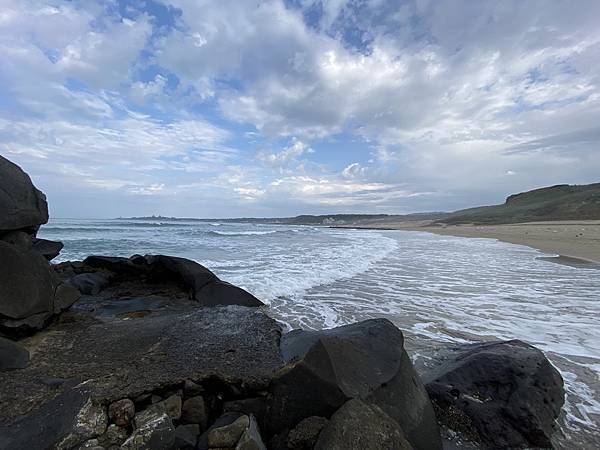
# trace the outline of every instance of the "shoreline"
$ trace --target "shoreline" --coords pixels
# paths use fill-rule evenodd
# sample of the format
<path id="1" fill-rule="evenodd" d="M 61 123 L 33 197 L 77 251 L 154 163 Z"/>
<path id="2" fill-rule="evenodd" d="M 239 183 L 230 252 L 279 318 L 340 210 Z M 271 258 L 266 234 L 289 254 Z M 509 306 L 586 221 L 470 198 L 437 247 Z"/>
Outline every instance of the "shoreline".
<path id="1" fill-rule="evenodd" d="M 527 246 L 548 254 L 542 258 L 555 262 L 580 267 L 589 264 L 593 266 L 600 264 L 600 220 L 582 221 L 530 222 L 524 223 L 493 225 L 449 225 L 445 226 L 433 225 L 430 221 L 408 222 L 339 226 L 334 228 L 389 230 L 418 231 L 442 235 L 471 238 L 486 238 L 508 243 Z M 551 255 L 557 255 L 554 259 Z"/>

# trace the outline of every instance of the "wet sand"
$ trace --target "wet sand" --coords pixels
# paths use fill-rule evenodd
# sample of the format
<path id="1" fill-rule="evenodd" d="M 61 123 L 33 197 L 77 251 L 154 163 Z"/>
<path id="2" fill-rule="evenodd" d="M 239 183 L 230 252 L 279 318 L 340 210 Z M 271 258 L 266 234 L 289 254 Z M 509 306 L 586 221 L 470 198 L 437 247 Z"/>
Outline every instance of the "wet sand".
<path id="1" fill-rule="evenodd" d="M 536 222 L 500 225 L 450 225 L 446 226 L 434 225 L 429 221 L 413 222 L 392 222 L 357 226 L 356 228 L 395 229 L 430 232 L 435 234 L 465 237 L 486 238 L 491 238 L 510 243 L 529 246 L 540 250 L 545 253 L 559 255 L 565 258 L 556 258 L 554 262 L 572 265 L 585 264 L 585 262 L 600 263 L 600 221 L 570 221 Z"/>

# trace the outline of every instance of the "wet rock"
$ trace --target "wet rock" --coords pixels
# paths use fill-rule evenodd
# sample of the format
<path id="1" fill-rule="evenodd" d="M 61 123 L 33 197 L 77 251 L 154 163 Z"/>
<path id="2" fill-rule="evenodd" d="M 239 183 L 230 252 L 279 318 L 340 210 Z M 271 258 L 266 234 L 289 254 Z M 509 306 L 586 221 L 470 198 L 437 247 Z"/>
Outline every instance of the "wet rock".
<path id="1" fill-rule="evenodd" d="M 238 442 L 235 448 L 237 450 L 266 450 L 266 447 L 263 442 L 256 419 L 251 415 L 249 418 L 249 425 L 243 433 Z"/>
<path id="2" fill-rule="evenodd" d="M 315 416 L 311 416 L 301 421 L 294 429 L 289 432 L 287 440 L 287 445 L 290 450 L 312 450 L 322 429 L 329 423 L 327 418 Z"/>
<path id="3" fill-rule="evenodd" d="M 75 275 L 68 280 L 68 283 L 78 289 L 82 294 L 91 295 L 97 294 L 109 284 L 109 280 L 104 274 L 97 272 L 93 272 L 91 273 L 83 273 Z"/>
<path id="4" fill-rule="evenodd" d="M 48 209 L 45 195 L 33 185 L 29 176 L 18 166 L 0 155 L 0 234 L 5 231 L 24 229 L 37 230 L 38 226 L 48 221 Z"/>
<path id="5" fill-rule="evenodd" d="M 397 422 L 387 415 L 382 409 L 375 405 L 366 403 L 358 399 L 353 399 L 345 403 L 331 418 L 330 422 L 322 431 L 315 446 L 315 450 L 345 450 L 349 449 L 376 450 L 384 449 L 393 450 L 412 450 L 413 448 L 407 440 Z"/>
<path id="6" fill-rule="evenodd" d="M 192 397 L 184 401 L 181 412 L 181 422 L 184 423 L 199 424 L 201 429 L 206 429 L 207 423 L 207 413 L 205 404 L 204 400 L 202 396 L 195 396 L 197 397 Z"/>
<path id="7" fill-rule="evenodd" d="M 263 303 L 251 294 L 240 288 L 229 283 L 219 280 L 215 280 L 205 285 L 196 296 L 196 299 L 204 306 L 229 305 L 240 305 L 250 307 L 259 307 L 264 305 Z"/>
<path id="8" fill-rule="evenodd" d="M 230 424 L 220 427 L 215 427 L 208 432 L 208 442 L 209 448 L 226 448 L 235 447 L 241 436 L 248 427 L 250 423 L 248 416 L 243 415 Z"/>
<path id="9" fill-rule="evenodd" d="M 121 448 L 132 450 L 171 450 L 175 441 L 175 431 L 171 419 L 165 412 L 161 414 L 152 416 L 133 432 L 131 436 L 122 444 Z"/>
<path id="10" fill-rule="evenodd" d="M 392 323 L 384 319 L 373 319 L 329 330 L 314 332 L 295 330 L 283 336 L 281 342 L 282 354 L 288 365 L 279 371 L 270 388 L 273 397 L 268 424 L 272 435 L 279 430 L 292 428 L 306 417 L 315 416 L 329 417 L 349 399 L 356 398 L 375 404 L 400 425 L 407 439 L 415 449 L 441 449 L 440 434 L 431 403 L 423 385 L 403 347 L 403 335 Z"/>
<path id="11" fill-rule="evenodd" d="M 129 426 L 131 422 L 135 415 L 135 404 L 129 398 L 125 398 L 112 403 L 108 406 L 108 416 L 110 420 L 118 426 L 125 428 Z"/>
<path id="12" fill-rule="evenodd" d="M 427 389 L 435 405 L 439 420 L 468 434 L 474 434 L 487 446 L 494 448 L 552 447 L 551 437 L 556 419 L 564 402 L 563 381 L 558 371 L 554 368 L 541 351 L 532 346 L 517 340 L 456 346 L 443 350 L 435 358 L 435 365 L 423 374 Z"/>
<path id="13" fill-rule="evenodd" d="M 195 449 L 197 440 L 200 433 L 200 429 L 199 425 L 195 424 L 189 424 L 185 425 L 179 425 L 175 430 L 175 448 L 183 450 L 188 450 Z"/>
<path id="14" fill-rule="evenodd" d="M 35 238 L 33 241 L 32 250 L 40 254 L 49 261 L 57 257 L 64 246 L 62 242 Z"/>
<path id="15" fill-rule="evenodd" d="M 18 343 L 2 337 L 0 337 L 0 372 L 18 369 L 22 369 L 26 367 L 29 361 L 29 351 Z"/>

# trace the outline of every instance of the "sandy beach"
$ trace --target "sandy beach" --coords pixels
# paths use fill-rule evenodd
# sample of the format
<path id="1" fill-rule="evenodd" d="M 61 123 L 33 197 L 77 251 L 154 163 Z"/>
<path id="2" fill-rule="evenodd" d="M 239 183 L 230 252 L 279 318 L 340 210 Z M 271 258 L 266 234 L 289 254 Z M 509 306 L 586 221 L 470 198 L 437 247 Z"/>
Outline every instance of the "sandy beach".
<path id="1" fill-rule="evenodd" d="M 392 222 L 369 225 L 368 228 L 391 229 L 397 229 L 429 232 L 444 235 L 481 238 L 491 238 L 510 243 L 529 246 L 550 254 L 567 257 L 556 261 L 569 263 L 568 258 L 574 258 L 600 264 L 600 221 L 593 220 L 591 221 L 572 221 L 536 222 L 500 225 L 454 225 L 444 226 L 432 225 L 430 221 L 414 222 Z"/>

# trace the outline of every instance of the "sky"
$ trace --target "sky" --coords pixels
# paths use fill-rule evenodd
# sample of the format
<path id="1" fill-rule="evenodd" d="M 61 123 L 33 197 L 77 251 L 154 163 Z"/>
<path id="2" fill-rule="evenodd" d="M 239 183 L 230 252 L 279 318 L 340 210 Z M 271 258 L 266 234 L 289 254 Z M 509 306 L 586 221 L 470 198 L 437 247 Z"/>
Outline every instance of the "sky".
<path id="1" fill-rule="evenodd" d="M 0 153 L 25 169 L 48 197 L 51 216 L 90 218 L 150 215 L 196 217 L 285 216 L 299 214 L 358 213 L 406 213 L 422 211 L 447 211 L 483 204 L 501 203 L 508 194 L 554 184 L 582 184 L 600 181 L 600 2 L 596 0 L 400 0 L 326 0 L 249 1 L 159 0 L 0 0 Z"/>

